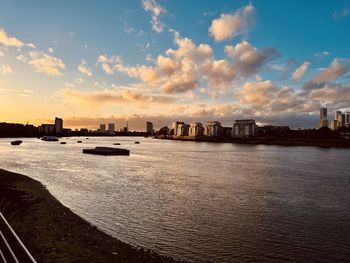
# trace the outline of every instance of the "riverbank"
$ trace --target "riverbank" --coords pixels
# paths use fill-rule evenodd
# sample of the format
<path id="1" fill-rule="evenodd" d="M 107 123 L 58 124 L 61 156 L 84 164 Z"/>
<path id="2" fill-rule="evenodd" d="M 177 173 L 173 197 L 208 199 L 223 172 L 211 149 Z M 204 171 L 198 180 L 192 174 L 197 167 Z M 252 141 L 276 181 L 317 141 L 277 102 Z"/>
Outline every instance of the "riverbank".
<path id="1" fill-rule="evenodd" d="M 178 262 L 171 258 L 163 256 L 151 251 L 135 247 L 120 241 L 101 231 L 84 220 L 75 214 L 69 209 L 61 204 L 41 183 L 26 176 L 19 174 L 10 172 L 0 169 L 0 210 L 9 222 L 37 262 L 152 262 L 156 263 L 161 262 Z"/>
<path id="2" fill-rule="evenodd" d="M 250 144 L 251 145 L 267 145 L 290 146 L 310 146 L 330 148 L 332 147 L 339 148 L 350 148 L 350 140 L 333 140 L 311 139 L 295 139 L 273 138 L 250 138 L 246 139 L 223 137 L 198 137 L 198 138 L 187 136 L 183 136 L 181 137 L 157 137 L 157 139 L 173 140 L 186 141 L 203 142 L 222 143 Z"/>

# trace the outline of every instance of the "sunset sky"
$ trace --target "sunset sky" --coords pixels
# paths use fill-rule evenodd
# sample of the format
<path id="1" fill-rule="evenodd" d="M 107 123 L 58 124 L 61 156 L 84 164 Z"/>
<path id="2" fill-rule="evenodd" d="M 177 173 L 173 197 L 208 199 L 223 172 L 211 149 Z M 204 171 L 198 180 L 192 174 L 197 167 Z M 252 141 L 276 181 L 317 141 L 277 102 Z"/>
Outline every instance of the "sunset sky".
<path id="1" fill-rule="evenodd" d="M 259 124 L 289 125 L 293 127 L 318 127 L 319 107 L 328 106 L 332 119 L 334 110 L 350 111 L 350 1 L 325 0 L 321 1 L 224 1 L 201 0 L 67 1 L 25 1 L 1 0 L 0 7 L 0 122 L 14 122 L 39 124 L 53 120 L 55 116 L 63 117 L 66 128 L 85 127 L 93 129 L 101 122 L 116 122 L 116 128 L 122 128 L 127 120 L 131 129 L 143 130 L 147 120 L 152 121 L 157 129 L 176 120 L 189 122 L 219 120 L 224 125 L 231 125 L 236 118 L 254 118 Z"/>

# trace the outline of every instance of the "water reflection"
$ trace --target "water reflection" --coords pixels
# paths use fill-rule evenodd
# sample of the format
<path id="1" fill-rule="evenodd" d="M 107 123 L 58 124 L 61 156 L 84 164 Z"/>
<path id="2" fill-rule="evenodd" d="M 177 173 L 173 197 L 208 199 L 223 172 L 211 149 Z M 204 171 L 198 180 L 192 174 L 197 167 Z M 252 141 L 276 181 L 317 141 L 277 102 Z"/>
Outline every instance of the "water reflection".
<path id="1" fill-rule="evenodd" d="M 350 225 L 350 192 L 349 163 L 350 151 L 345 149 L 326 149 L 310 147 L 291 147 L 238 145 L 166 141 L 138 138 L 141 143 L 135 146 L 133 138 L 99 138 L 84 140 L 82 144 L 76 144 L 77 138 L 70 138 L 65 145 L 32 139 L 23 139 L 24 143 L 18 148 L 12 147 L 6 139 L 0 139 L 0 159 L 2 168 L 26 174 L 41 181 L 61 201 L 77 213 L 110 234 L 126 242 L 144 246 L 175 257 L 199 262 L 286 261 L 296 262 L 325 261 L 346 261 L 350 256 Z M 131 150 L 131 157 L 82 155 L 81 150 L 88 146 L 112 146 L 114 142 L 120 142 L 121 146 Z"/>

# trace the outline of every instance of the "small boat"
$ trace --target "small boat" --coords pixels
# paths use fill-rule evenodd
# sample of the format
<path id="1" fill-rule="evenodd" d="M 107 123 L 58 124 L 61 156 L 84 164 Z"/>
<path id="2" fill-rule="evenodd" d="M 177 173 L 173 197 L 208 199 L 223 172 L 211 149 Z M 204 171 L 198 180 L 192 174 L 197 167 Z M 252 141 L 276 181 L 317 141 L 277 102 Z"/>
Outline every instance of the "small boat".
<path id="1" fill-rule="evenodd" d="M 46 141 L 58 141 L 59 139 L 55 136 L 43 136 L 41 139 L 41 140 Z"/>
<path id="2" fill-rule="evenodd" d="M 80 140 L 78 140 L 77 143 L 82 143 L 82 141 Z"/>
<path id="3" fill-rule="evenodd" d="M 88 149 L 83 149 L 83 153 L 87 154 L 104 155 L 130 155 L 130 151 L 126 149 L 119 148 L 105 147 L 94 147 L 96 148 Z"/>
<path id="4" fill-rule="evenodd" d="M 11 141 L 11 145 L 20 145 L 22 142 L 22 140 L 14 140 L 16 141 Z"/>
<path id="5" fill-rule="evenodd" d="M 113 143 L 113 145 L 122 145 L 119 143 Z"/>
<path id="6" fill-rule="evenodd" d="M 60 144 L 66 144 L 66 142 L 60 142 Z"/>
<path id="7" fill-rule="evenodd" d="M 140 144 L 140 142 L 139 141 L 135 141 L 135 144 Z"/>
<path id="8" fill-rule="evenodd" d="M 86 138 L 87 141 L 89 138 Z"/>

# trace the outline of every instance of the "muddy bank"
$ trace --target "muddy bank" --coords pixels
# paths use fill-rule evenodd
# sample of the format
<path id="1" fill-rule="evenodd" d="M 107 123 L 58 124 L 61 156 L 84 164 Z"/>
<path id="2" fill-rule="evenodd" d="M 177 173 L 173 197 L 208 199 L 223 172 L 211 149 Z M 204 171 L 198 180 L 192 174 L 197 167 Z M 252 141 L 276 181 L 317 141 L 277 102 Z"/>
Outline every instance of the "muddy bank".
<path id="1" fill-rule="evenodd" d="M 171 258 L 165 257 L 151 251 L 134 247 L 118 240 L 106 234 L 82 219 L 60 203 L 57 199 L 53 197 L 41 183 L 26 176 L 10 172 L 0 169 L 0 210 L 7 219 L 16 232 L 33 256 L 39 262 L 178 262 Z"/>

